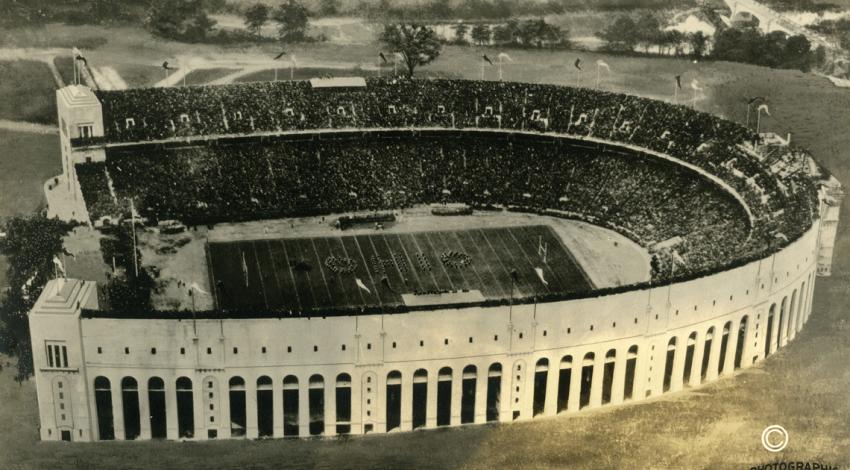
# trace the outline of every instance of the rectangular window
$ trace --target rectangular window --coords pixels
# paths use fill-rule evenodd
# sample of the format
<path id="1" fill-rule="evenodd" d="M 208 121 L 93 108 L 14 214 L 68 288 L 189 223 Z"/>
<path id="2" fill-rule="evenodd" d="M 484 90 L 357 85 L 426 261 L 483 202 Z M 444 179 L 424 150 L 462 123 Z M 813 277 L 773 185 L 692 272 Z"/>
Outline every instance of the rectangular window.
<path id="1" fill-rule="evenodd" d="M 53 355 L 53 345 L 47 345 L 47 352 L 48 366 L 52 368 L 53 366 L 54 368 Z"/>
<path id="2" fill-rule="evenodd" d="M 51 368 L 68 368 L 69 366 L 67 350 L 67 346 L 63 342 L 49 341 L 46 342 L 47 360 L 47 366 Z"/>
<path id="3" fill-rule="evenodd" d="M 79 134 L 80 138 L 91 138 L 93 135 L 93 125 L 91 124 L 83 124 L 78 126 Z"/>

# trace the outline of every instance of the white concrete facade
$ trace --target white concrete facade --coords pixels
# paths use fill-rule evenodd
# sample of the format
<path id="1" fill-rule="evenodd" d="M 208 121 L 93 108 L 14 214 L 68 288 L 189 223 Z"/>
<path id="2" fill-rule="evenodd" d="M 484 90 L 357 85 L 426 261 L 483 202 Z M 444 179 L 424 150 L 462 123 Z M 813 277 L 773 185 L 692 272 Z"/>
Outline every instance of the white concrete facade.
<path id="1" fill-rule="evenodd" d="M 692 281 L 594 298 L 489 308 L 473 307 L 394 314 L 318 318 L 124 319 L 82 314 L 82 309 L 97 310 L 94 282 L 51 281 L 29 316 L 43 440 L 87 441 L 109 439 L 269 437 L 352 434 L 502 421 L 525 420 L 636 400 L 699 385 L 751 366 L 794 338 L 810 316 L 821 222 L 817 221 L 803 236 L 770 257 Z M 55 356 L 60 346 L 67 359 Z"/>

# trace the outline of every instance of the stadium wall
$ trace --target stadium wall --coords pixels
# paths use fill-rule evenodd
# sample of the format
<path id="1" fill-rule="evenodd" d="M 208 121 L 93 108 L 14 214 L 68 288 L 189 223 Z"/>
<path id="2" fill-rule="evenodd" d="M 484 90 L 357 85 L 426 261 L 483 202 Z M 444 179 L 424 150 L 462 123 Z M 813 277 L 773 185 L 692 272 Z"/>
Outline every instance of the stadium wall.
<path id="1" fill-rule="evenodd" d="M 497 421 L 525 420 L 638 400 L 707 383 L 763 360 L 795 337 L 809 317 L 816 270 L 820 220 L 801 237 L 769 257 L 730 270 L 681 283 L 593 298 L 524 305 L 447 309 L 391 315 L 366 315 L 320 318 L 186 319 L 128 319 L 81 315 L 83 309 L 97 309 L 96 287 L 91 281 L 51 280 L 29 316 L 43 440 L 174 439 L 245 438 L 377 433 Z"/>

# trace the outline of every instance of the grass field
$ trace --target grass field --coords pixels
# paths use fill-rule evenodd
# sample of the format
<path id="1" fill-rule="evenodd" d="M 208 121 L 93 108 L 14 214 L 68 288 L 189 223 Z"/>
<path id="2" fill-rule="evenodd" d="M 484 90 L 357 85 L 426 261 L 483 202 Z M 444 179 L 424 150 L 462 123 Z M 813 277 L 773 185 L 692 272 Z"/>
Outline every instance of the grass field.
<path id="1" fill-rule="evenodd" d="M 575 468 L 579 469 L 616 468 L 746 468 L 778 461 L 809 461 L 846 467 L 850 462 L 850 372 L 850 332 L 846 320 L 850 294 L 850 234 L 847 230 L 850 202 L 843 203 L 832 278 L 818 278 L 812 318 L 796 340 L 756 368 L 690 392 L 674 394 L 638 404 L 504 426 L 482 426 L 333 441 L 239 441 L 203 443 L 142 442 L 75 445 L 38 442 L 37 405 L 32 382 L 16 385 L 7 366 L 0 374 L 0 445 L 0 469 L 111 468 L 251 469 L 336 467 L 343 468 Z M 767 95 L 772 116 L 763 118 L 763 128 L 783 134 L 793 132 L 793 140 L 805 146 L 843 182 L 850 183 L 850 89 L 839 89 L 817 76 L 737 64 L 669 59 L 645 59 L 576 52 L 508 51 L 515 62 L 505 68 L 506 79 L 574 85 L 576 77 L 571 64 L 579 55 L 587 65 L 601 57 L 611 66 L 612 74 L 601 77 L 604 88 L 672 100 L 675 73 L 684 73 L 686 83 L 697 77 L 707 90 L 696 103 L 700 109 L 741 121 L 745 120 L 745 96 Z M 0 44 L 36 45 L 94 35 L 109 35 L 109 43 L 88 55 L 103 65 L 154 67 L 157 59 L 179 52 L 212 55 L 226 53 L 272 53 L 272 47 L 236 51 L 158 41 L 137 30 L 106 30 L 64 26 L 36 31 L 0 31 Z M 293 48 L 297 56 L 345 63 L 374 61 L 376 47 L 312 45 Z M 424 70 L 477 78 L 480 73 L 477 49 L 446 48 L 438 61 Z M 790 445 L 780 454 L 767 453 L 760 445 L 760 433 L 769 424 L 782 424 L 790 433 Z M 17 168 L 27 166 L 30 152 L 5 152 L 0 157 Z M 587 72 L 581 79 L 586 86 L 592 79 Z M 487 77 L 494 78 L 495 70 L 487 68 Z M 0 194 L 4 206 L 9 191 Z"/>
<path id="2" fill-rule="evenodd" d="M 0 61 L 0 119 L 35 122 L 45 124 L 56 123 L 56 114 L 55 85 L 47 65 L 41 62 L 31 61 Z"/>
<path id="3" fill-rule="evenodd" d="M 485 298 L 500 299 L 511 297 L 512 271 L 516 272 L 514 295 L 525 296 L 583 291 L 593 287 L 584 273 L 549 225 L 534 226 L 331 237 L 209 243 L 209 259 L 219 306 L 228 309 L 240 308 L 303 311 L 343 307 L 404 305 L 402 294 L 467 290 L 479 290 Z M 537 252 L 540 241 L 547 247 L 546 264 Z M 534 271 L 536 267 L 542 268 L 548 285 L 541 282 Z M 369 292 L 357 287 L 356 278 L 365 285 Z"/>
<path id="4" fill-rule="evenodd" d="M 202 69 L 194 70 L 187 74 L 185 78 L 187 85 L 203 85 L 237 71 L 239 69 L 221 68 L 213 68 L 209 69 Z"/>

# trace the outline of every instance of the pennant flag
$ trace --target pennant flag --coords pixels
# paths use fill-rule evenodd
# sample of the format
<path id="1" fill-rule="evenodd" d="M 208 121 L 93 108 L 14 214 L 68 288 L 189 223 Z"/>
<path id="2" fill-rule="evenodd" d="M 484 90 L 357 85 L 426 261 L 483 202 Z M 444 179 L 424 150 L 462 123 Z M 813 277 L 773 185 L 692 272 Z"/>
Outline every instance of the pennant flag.
<path id="1" fill-rule="evenodd" d="M 388 61 L 386 57 L 383 53 L 384 52 L 379 52 L 379 56 L 384 64 L 388 63 Z"/>
<path id="2" fill-rule="evenodd" d="M 680 75 L 676 75 L 675 77 L 677 84 L 678 89 L 682 89 L 682 84 L 681 80 L 682 76 Z"/>
<path id="3" fill-rule="evenodd" d="M 676 250 L 674 250 L 671 252 L 673 260 L 678 263 L 684 265 L 686 265 L 684 259 L 680 256 Z"/>
<path id="4" fill-rule="evenodd" d="M 162 68 L 166 70 L 171 70 L 173 69 L 169 66 L 168 61 L 164 61 L 162 65 Z"/>
<path id="5" fill-rule="evenodd" d="M 605 62 L 600 59 L 601 60 L 597 60 L 597 66 L 600 67 L 604 68 L 608 71 L 610 72 L 610 66 Z"/>
<path id="6" fill-rule="evenodd" d="M 506 53 L 502 52 L 500 53 L 499 53 L 498 57 L 500 60 L 504 60 L 509 62 L 513 62 L 512 58 Z"/>
<path id="7" fill-rule="evenodd" d="M 273 60 L 278 60 L 285 55 L 286 55 L 286 51 L 282 51 L 273 58 Z"/>
<path id="8" fill-rule="evenodd" d="M 362 281 L 361 279 L 357 278 L 355 278 L 356 284 L 359 288 L 367 292 L 367 293 L 371 294 L 371 292 Z"/>
<path id="9" fill-rule="evenodd" d="M 52 261 L 58 271 L 62 276 L 66 276 L 65 268 L 61 260 L 55 255 L 54 254 Z"/>
<path id="10" fill-rule="evenodd" d="M 545 280 L 544 275 L 543 269 L 538 267 L 535 267 L 534 269 L 537 275 L 543 284 L 548 286 L 548 282 Z"/>
<path id="11" fill-rule="evenodd" d="M 485 60 L 483 61 L 485 61 L 491 65 L 493 65 L 493 63 L 491 59 L 486 55 L 486 54 L 481 57 Z"/>
<path id="12" fill-rule="evenodd" d="M 764 111 L 763 112 L 769 116 L 770 116 L 770 114 L 769 109 L 767 104 L 762 104 L 758 107 L 758 111 L 760 112 Z"/>
<path id="13" fill-rule="evenodd" d="M 580 58 L 577 58 L 574 63 L 575 68 L 581 71 L 582 69 L 581 64 L 582 62 Z"/>
<path id="14" fill-rule="evenodd" d="M 699 83 L 695 78 L 691 83 L 690 85 L 693 90 L 695 90 L 699 91 L 703 90 Z"/>
<path id="15" fill-rule="evenodd" d="M 198 283 L 193 281 L 189 286 L 189 290 L 190 296 L 194 290 L 200 293 L 205 295 L 209 295 L 209 292 L 206 291 L 199 286 Z"/>

